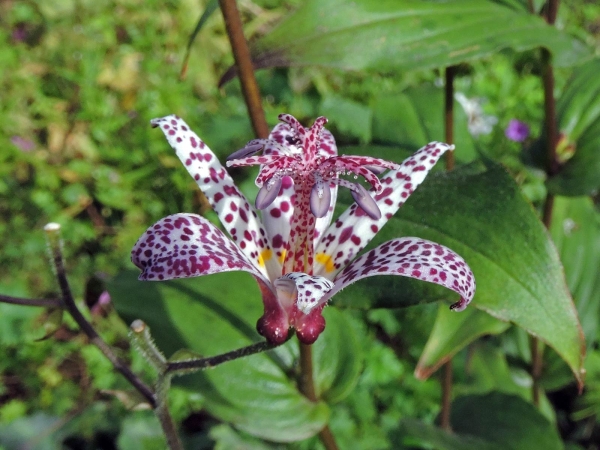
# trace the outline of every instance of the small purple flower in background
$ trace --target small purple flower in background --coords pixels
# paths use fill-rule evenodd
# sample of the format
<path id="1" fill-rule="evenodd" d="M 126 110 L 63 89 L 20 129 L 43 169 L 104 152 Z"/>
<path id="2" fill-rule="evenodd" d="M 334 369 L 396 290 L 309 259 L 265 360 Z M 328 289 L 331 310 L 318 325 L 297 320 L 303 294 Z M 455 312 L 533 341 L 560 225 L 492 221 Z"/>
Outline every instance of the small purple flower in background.
<path id="1" fill-rule="evenodd" d="M 290 327 L 294 329 L 300 341 L 306 344 L 312 344 L 326 327 L 321 311 L 334 294 L 359 279 L 376 275 L 400 275 L 439 284 L 460 294 L 461 299 L 450 307 L 459 312 L 471 302 L 475 289 L 475 281 L 471 270 L 460 256 L 440 244 L 413 237 L 393 239 L 357 257 L 374 236 L 414 191 L 444 152 L 454 147 L 436 142 L 430 143 L 400 164 L 371 157 L 338 155 L 334 138 L 324 127 L 327 120 L 320 116 L 310 128 L 305 128 L 292 116 L 283 113 L 268 139 L 253 140 L 228 158 L 228 166 L 261 165 L 256 184 L 260 189 L 254 207 L 239 190 L 214 154 L 183 120 L 173 115 L 151 121 L 152 125 L 160 128 L 184 165 L 208 199 L 231 238 L 203 217 L 195 214 L 180 213 L 161 219 L 142 235 L 132 250 L 132 262 L 142 270 L 140 280 L 164 280 L 192 277 L 237 270 L 249 272 L 257 281 L 263 298 L 264 313 L 257 323 L 257 329 L 269 342 L 280 343 L 286 341 Z M 338 219 L 332 222 L 338 186 L 349 189 L 355 201 Z M 369 191 L 354 179 L 363 178 L 373 187 Z M 389 171 L 381 180 L 376 175 Z"/>
<path id="2" fill-rule="evenodd" d="M 27 26 L 23 23 L 21 23 L 16 25 L 12 31 L 12 40 L 15 42 L 23 42 L 27 39 L 28 35 Z"/>
<path id="3" fill-rule="evenodd" d="M 485 99 L 477 98 L 467 98 L 462 92 L 457 92 L 455 95 L 455 99 L 459 102 L 466 114 L 468 119 L 468 128 L 471 135 L 475 137 L 482 135 L 490 134 L 498 121 L 497 117 L 490 115 L 485 115 L 482 108 L 482 104 Z"/>
<path id="4" fill-rule="evenodd" d="M 529 135 L 530 131 L 529 127 L 527 124 L 516 119 L 511 119 L 506 129 L 505 130 L 505 134 L 508 139 L 517 142 L 524 142 Z"/>
<path id="5" fill-rule="evenodd" d="M 18 147 L 23 152 L 27 153 L 31 151 L 35 148 L 35 143 L 32 141 L 28 139 L 24 138 L 20 136 L 12 136 L 10 140 L 11 140 L 11 143 Z"/>
<path id="6" fill-rule="evenodd" d="M 100 295 L 96 303 L 92 307 L 90 312 L 94 315 L 99 315 L 105 312 L 108 308 L 111 303 L 111 298 L 109 292 L 105 290 Z"/>

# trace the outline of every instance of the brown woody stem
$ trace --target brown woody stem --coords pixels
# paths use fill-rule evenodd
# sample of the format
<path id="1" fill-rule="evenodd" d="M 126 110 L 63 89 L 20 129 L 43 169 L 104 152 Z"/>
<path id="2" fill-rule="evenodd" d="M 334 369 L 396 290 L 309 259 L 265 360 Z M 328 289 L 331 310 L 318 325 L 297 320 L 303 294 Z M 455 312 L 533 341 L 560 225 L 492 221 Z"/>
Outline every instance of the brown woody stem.
<path id="1" fill-rule="evenodd" d="M 255 78 L 253 65 L 247 43 L 243 33 L 242 23 L 238 9 L 235 0 L 219 0 L 219 4 L 224 18 L 227 32 L 241 83 L 242 91 L 247 107 L 255 134 L 259 138 L 267 138 L 269 131 L 261 101 L 260 92 Z"/>

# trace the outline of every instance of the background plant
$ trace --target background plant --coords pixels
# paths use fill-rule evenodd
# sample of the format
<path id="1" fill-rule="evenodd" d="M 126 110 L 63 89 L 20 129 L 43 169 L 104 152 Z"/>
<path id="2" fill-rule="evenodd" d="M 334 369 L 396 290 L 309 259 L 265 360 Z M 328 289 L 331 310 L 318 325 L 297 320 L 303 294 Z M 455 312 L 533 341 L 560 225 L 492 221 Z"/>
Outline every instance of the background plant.
<path id="1" fill-rule="evenodd" d="M 339 143 L 397 161 L 430 140 L 443 140 L 443 67 L 454 65 L 454 89 L 469 98 L 484 97 L 483 111 L 499 119 L 491 134 L 471 138 L 462 108 L 454 106 L 457 171 L 428 181 L 385 230 L 381 239 L 410 234 L 433 237 L 440 228 L 454 240 L 452 247 L 508 264 L 512 257 L 534 264 L 522 270 L 527 285 L 549 265 L 548 278 L 557 284 L 532 293 L 529 305 L 516 287 L 506 299 L 515 303 L 507 317 L 484 281 L 474 303 L 483 309 L 448 317 L 431 302 L 446 295 L 415 283 L 358 284 L 349 290 L 327 312 L 331 331 L 315 349 L 322 400 L 292 425 L 236 420 L 243 408 L 229 407 L 220 399 L 222 371 L 183 380 L 171 390 L 172 413 L 193 446 L 272 445 L 256 439 L 308 439 L 293 446 L 312 448 L 316 442 L 308 436 L 328 420 L 341 448 L 384 448 L 389 445 L 444 448 L 493 446 L 494 432 L 480 423 L 475 430 L 459 420 L 498 403 L 516 413 L 508 416 L 554 440 L 536 443 L 551 449 L 561 438 L 570 445 L 594 446 L 596 435 L 598 285 L 598 213 L 594 201 L 599 182 L 597 148 L 598 131 L 597 98 L 598 6 L 588 1 L 561 4 L 555 29 L 528 12 L 529 2 L 479 2 L 473 16 L 464 15 L 474 2 L 445 3 L 451 14 L 421 17 L 416 2 L 384 5 L 382 15 L 411 10 L 423 19 L 413 27 L 398 26 L 387 36 L 412 37 L 417 44 L 435 43 L 435 30 L 444 29 L 455 14 L 474 20 L 461 41 L 449 30 L 448 45 L 479 51 L 436 53 L 428 58 L 412 59 L 407 44 L 377 60 L 371 47 L 347 49 L 348 40 L 336 41 L 317 26 L 322 18 L 311 1 L 294 14 L 296 5 L 273 2 L 247 2 L 239 4 L 255 59 L 278 52 L 291 67 L 256 71 L 268 123 L 284 110 L 306 121 L 324 113 Z M 217 88 L 219 78 L 234 61 L 218 11 L 209 17 L 193 46 L 184 83 L 178 77 L 187 40 L 206 4 L 132 2 L 61 2 L 60 6 L 30 2 L 1 3 L 2 116 L 0 180 L 3 246 L 0 258 L 2 294 L 24 297 L 56 297 L 56 285 L 46 259 L 42 226 L 52 221 L 62 222 L 67 269 L 75 296 L 92 307 L 107 287 L 120 315 L 130 322 L 144 311 L 158 345 L 168 355 L 186 346 L 209 356 L 257 340 L 250 330 L 261 309 L 258 301 L 241 302 L 232 286 L 250 290 L 246 277 L 229 274 L 184 285 L 146 287 L 145 298 L 132 299 L 126 292 L 136 274 L 130 272 L 129 249 L 148 225 L 164 215 L 182 211 L 205 211 L 205 204 L 160 138 L 148 128 L 148 119 L 172 112 L 194 120 L 194 129 L 221 157 L 243 146 L 253 135 L 237 79 Z M 7 448 L 37 429 L 38 446 L 66 443 L 74 448 L 110 440 L 130 449 L 132 440 L 161 447 L 147 423 L 155 420 L 149 412 L 131 412 L 105 395 L 109 391 L 136 405 L 128 386 L 67 317 L 52 339 L 36 343 L 51 316 L 37 309 L 1 304 L 2 373 L 1 442 Z M 580 369 L 580 352 L 574 347 L 544 350 L 539 406 L 548 423 L 526 402 L 532 401 L 531 352 L 526 330 L 562 337 L 574 332 L 558 311 L 545 318 L 534 307 L 536 297 L 565 305 L 560 272 L 542 228 L 518 190 L 541 211 L 549 192 L 555 195 L 551 229 L 579 315 L 588 347 L 586 388 L 579 398 L 572 374 Z M 564 166 L 546 182 L 541 44 L 552 52 L 557 98 L 557 158 Z M 417 381 L 411 373 L 426 377 L 449 356 L 454 356 L 454 437 L 429 428 L 440 410 L 441 388 L 435 380 Z M 241 398 L 265 397 L 257 417 L 285 416 L 290 404 L 265 395 L 263 375 L 274 367 L 269 357 L 261 355 L 223 367 L 227 374 L 242 370 L 257 370 L 253 391 L 243 390 Z M 132 361 L 132 368 L 151 382 L 152 373 L 141 358 L 129 350 L 125 327 L 112 309 L 92 317 L 102 336 Z M 493 12 L 523 22 L 523 32 L 506 45 L 482 37 L 480 20 Z M 184 320 L 192 307 L 196 318 L 215 317 L 210 299 L 230 300 L 225 309 L 251 319 L 245 329 L 225 321 Z M 352 11 L 333 1 L 318 4 L 341 15 L 330 17 L 364 42 L 366 30 L 353 21 Z M 507 141 L 503 130 L 514 117 L 530 125 L 531 135 L 523 144 Z M 288 402 L 303 401 L 288 373 L 281 371 L 276 376 Z M 297 352 L 292 342 L 274 353 L 290 371 Z M 253 173 L 237 172 L 237 179 L 253 197 Z M 491 269 L 484 276 L 501 287 L 518 276 L 503 277 Z M 338 360 L 330 361 L 327 346 L 343 349 Z M 477 228 L 482 216 L 503 227 Z M 517 183 L 513 183 L 490 159 L 503 163 Z M 502 206 L 520 219 L 505 224 Z M 365 306 L 408 306 L 412 308 L 364 310 Z M 469 206 L 454 218 L 456 199 Z M 169 326 L 151 320 L 168 312 Z M 293 14 L 288 23 L 272 28 L 280 19 Z M 199 335 L 220 337 L 197 344 Z M 532 2 L 535 12 L 543 10 L 542 2 Z M 510 319 L 517 327 L 493 318 Z"/>

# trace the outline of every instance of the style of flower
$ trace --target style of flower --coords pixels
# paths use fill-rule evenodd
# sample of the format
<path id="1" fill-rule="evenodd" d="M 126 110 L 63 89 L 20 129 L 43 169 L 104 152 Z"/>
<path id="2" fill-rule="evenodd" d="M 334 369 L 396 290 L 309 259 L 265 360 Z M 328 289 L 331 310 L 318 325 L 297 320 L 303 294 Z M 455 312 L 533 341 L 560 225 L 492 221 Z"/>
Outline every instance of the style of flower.
<path id="1" fill-rule="evenodd" d="M 323 128 L 327 120 L 320 116 L 310 128 L 305 128 L 292 116 L 283 114 L 268 139 L 254 140 L 228 158 L 227 166 L 262 165 L 256 182 L 259 189 L 254 208 L 239 190 L 213 153 L 182 119 L 173 115 L 151 121 L 152 125 L 161 129 L 178 156 L 208 199 L 230 237 L 202 216 L 184 213 L 168 216 L 150 227 L 132 249 L 132 262 L 142 270 L 140 280 L 169 280 L 239 270 L 251 273 L 258 283 L 264 304 L 264 313 L 257 323 L 257 331 L 272 343 L 280 343 L 286 340 L 290 329 L 294 329 L 300 341 L 307 344 L 313 343 L 324 329 L 323 308 L 333 295 L 356 280 L 375 275 L 401 275 L 442 285 L 460 294 L 461 299 L 450 307 L 457 312 L 466 308 L 475 293 L 475 281 L 472 272 L 460 256 L 444 246 L 415 237 L 393 239 L 357 257 L 362 250 L 412 193 L 444 152 L 454 147 L 433 141 L 400 164 L 371 157 L 338 155 L 333 135 Z M 349 188 L 355 201 L 336 221 L 332 221 L 338 186 Z M 359 175 L 373 187 L 369 190 L 356 181 Z M 376 176 L 386 170 L 390 170 L 381 180 Z"/>
<path id="2" fill-rule="evenodd" d="M 530 130 L 527 124 L 516 119 L 511 119 L 506 129 L 505 130 L 505 134 L 508 139 L 517 142 L 524 142 L 527 138 L 529 136 Z"/>
<path id="3" fill-rule="evenodd" d="M 468 122 L 468 128 L 471 135 L 475 137 L 482 135 L 490 134 L 498 121 L 497 117 L 484 114 L 482 104 L 485 99 L 477 98 L 467 98 L 462 92 L 457 92 L 454 97 L 459 103 L 461 105 L 467 116 Z"/>

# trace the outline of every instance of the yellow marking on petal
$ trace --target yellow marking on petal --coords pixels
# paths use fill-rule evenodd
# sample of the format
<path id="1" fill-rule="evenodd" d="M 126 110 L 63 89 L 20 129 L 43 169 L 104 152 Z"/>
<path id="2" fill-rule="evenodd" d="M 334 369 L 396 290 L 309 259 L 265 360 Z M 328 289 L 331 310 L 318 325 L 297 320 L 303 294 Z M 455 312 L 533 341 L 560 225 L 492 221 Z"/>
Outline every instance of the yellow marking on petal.
<path id="1" fill-rule="evenodd" d="M 281 264 L 285 261 L 286 253 L 287 251 L 284 249 L 283 249 L 278 259 Z"/>
<path id="2" fill-rule="evenodd" d="M 272 258 L 273 254 L 272 250 L 270 249 L 265 249 L 263 250 L 262 250 L 258 257 L 258 262 L 259 266 L 264 267 L 265 267 L 265 262 L 270 260 Z"/>
<path id="3" fill-rule="evenodd" d="M 336 269 L 335 268 L 333 260 L 331 256 L 324 253 L 317 253 L 315 256 L 315 260 L 319 263 L 325 266 L 325 270 L 328 272 L 332 272 Z"/>

